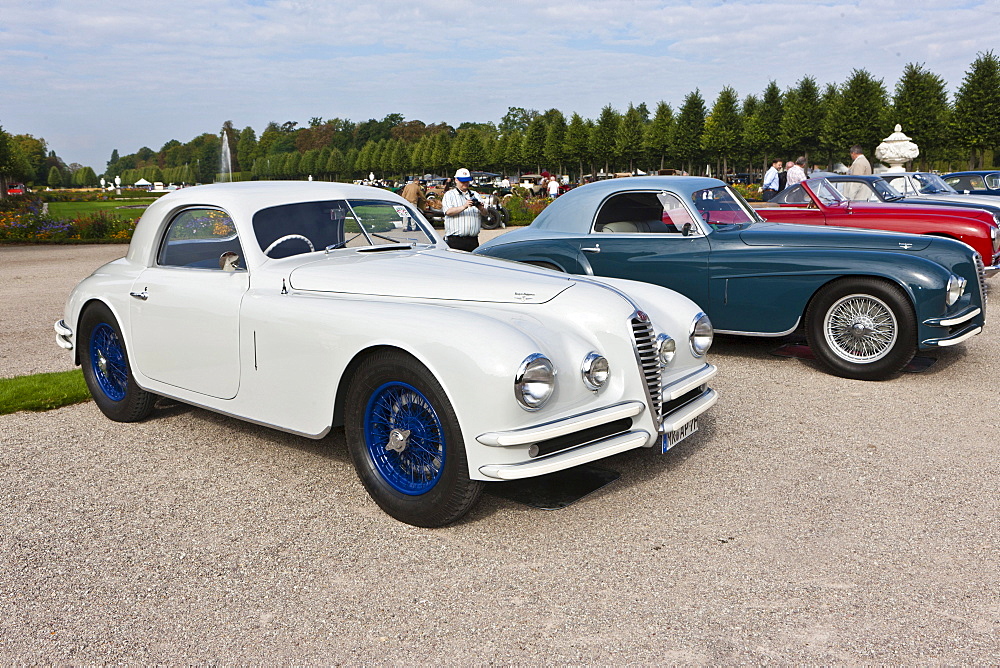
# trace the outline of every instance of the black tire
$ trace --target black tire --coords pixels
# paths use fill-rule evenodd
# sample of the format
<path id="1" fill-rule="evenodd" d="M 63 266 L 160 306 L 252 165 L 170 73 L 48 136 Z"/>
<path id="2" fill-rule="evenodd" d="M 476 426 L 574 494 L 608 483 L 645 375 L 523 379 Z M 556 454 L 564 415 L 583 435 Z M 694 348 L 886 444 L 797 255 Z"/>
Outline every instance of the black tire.
<path id="1" fill-rule="evenodd" d="M 491 230 L 501 228 L 502 218 L 500 211 L 495 207 L 486 207 L 486 215 L 482 217 L 481 222 L 482 228 Z"/>
<path id="2" fill-rule="evenodd" d="M 410 356 L 396 351 L 375 353 L 360 364 L 349 385 L 345 408 L 345 433 L 349 452 L 361 482 L 375 502 L 388 514 L 398 520 L 419 527 L 440 527 L 456 521 L 466 514 L 480 497 L 484 482 L 470 480 L 463 437 L 454 411 L 438 381 L 426 368 Z M 391 443 L 399 446 L 398 450 L 388 447 Z"/>
<path id="3" fill-rule="evenodd" d="M 880 279 L 859 277 L 842 279 L 826 285 L 814 297 L 806 313 L 806 331 L 809 344 L 817 359 L 836 375 L 861 380 L 883 380 L 893 376 L 903 369 L 915 355 L 917 342 L 917 324 L 913 306 L 905 293 L 898 286 Z"/>
<path id="4" fill-rule="evenodd" d="M 85 381 L 98 407 L 106 417 L 117 422 L 135 422 L 146 418 L 152 410 L 157 396 L 137 386 L 133 376 L 124 339 L 116 319 L 107 306 L 101 303 L 96 303 L 87 307 L 81 317 L 77 343 L 80 349 L 80 358 Z"/>

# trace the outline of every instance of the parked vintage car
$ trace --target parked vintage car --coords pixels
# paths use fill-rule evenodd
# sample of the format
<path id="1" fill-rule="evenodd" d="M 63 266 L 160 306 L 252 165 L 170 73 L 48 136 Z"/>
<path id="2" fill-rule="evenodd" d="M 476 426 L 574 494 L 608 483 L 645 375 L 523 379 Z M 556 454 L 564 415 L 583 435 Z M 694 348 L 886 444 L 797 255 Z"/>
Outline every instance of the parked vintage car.
<path id="1" fill-rule="evenodd" d="M 9 184 L 7 188 L 7 195 L 20 195 L 29 192 L 28 188 L 24 184 L 16 183 L 14 184 Z"/>
<path id="2" fill-rule="evenodd" d="M 830 175 L 824 177 L 846 198 L 854 202 L 875 202 L 939 206 L 945 206 L 957 209 L 979 209 L 987 211 L 992 215 L 995 223 L 1000 225 L 1000 201 L 986 196 L 967 195 L 959 193 L 946 184 L 939 175 L 919 172 L 901 172 L 872 175 Z M 962 215 L 962 211 L 955 211 L 956 215 Z"/>
<path id="3" fill-rule="evenodd" d="M 714 336 L 709 319 L 687 298 L 659 287 L 625 281 L 581 279 L 448 249 L 409 202 L 389 192 L 363 186 L 313 182 L 250 182 L 193 187 L 163 196 L 148 208 L 138 223 L 126 256 L 98 269 L 74 289 L 56 329 L 58 345 L 71 351 L 99 408 L 112 420 L 130 422 L 147 417 L 158 395 L 311 438 L 322 438 L 334 426 L 344 424 L 350 454 L 364 486 L 386 513 L 419 526 L 440 526 L 460 518 L 476 501 L 484 482 L 527 478 L 557 471 L 640 447 L 668 449 L 697 429 L 697 417 L 716 402 L 716 393 L 705 384 L 717 370 L 704 359 Z"/>
<path id="4" fill-rule="evenodd" d="M 1000 170 L 978 170 L 974 171 L 957 172 L 944 175 L 943 180 L 960 193 L 996 196 L 1000 195 Z"/>
<path id="5" fill-rule="evenodd" d="M 950 239 L 802 225 L 767 224 L 731 187 L 716 179 L 697 177 L 641 177 L 588 184 L 572 191 L 549 205 L 528 228 L 509 232 L 480 246 L 477 253 L 527 262 L 575 274 L 626 277 L 673 288 L 703 306 L 721 333 L 756 336 L 787 336 L 802 327 L 816 356 L 830 371 L 853 379 L 885 379 L 907 364 L 917 350 L 956 345 L 981 332 L 984 320 L 985 289 L 982 259 L 968 246 Z"/>
<path id="6" fill-rule="evenodd" d="M 959 240 L 973 247 L 983 258 L 987 275 L 993 275 L 1000 267 L 1000 230 L 994 214 L 981 208 L 957 209 L 951 207 L 880 202 L 852 201 L 840 193 L 830 182 L 829 178 L 813 178 L 781 191 L 768 202 L 756 205 L 758 213 L 770 221 L 776 222 L 861 228 L 947 237 Z M 859 184 L 848 184 L 851 191 L 864 187 Z"/>
<path id="7" fill-rule="evenodd" d="M 966 207 L 983 206 L 1000 209 L 1000 202 L 989 195 L 976 195 L 959 192 L 951 186 L 947 184 L 939 174 L 927 172 L 886 172 L 879 175 L 884 179 L 905 197 L 914 198 L 921 202 L 930 203 L 942 202 L 951 205 Z"/>

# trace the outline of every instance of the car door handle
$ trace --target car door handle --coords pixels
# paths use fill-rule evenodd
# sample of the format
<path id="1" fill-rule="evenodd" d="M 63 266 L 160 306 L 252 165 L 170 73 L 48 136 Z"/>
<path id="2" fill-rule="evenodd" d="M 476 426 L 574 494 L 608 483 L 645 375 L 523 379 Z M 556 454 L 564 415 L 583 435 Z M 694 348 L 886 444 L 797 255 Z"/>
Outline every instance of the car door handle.
<path id="1" fill-rule="evenodd" d="M 601 252 L 601 250 L 599 244 L 594 247 L 581 247 L 581 251 L 589 253 L 597 253 Z"/>
<path id="2" fill-rule="evenodd" d="M 148 295 L 145 290 L 141 292 L 129 292 L 130 296 L 138 299 L 144 301 L 148 299 Z"/>

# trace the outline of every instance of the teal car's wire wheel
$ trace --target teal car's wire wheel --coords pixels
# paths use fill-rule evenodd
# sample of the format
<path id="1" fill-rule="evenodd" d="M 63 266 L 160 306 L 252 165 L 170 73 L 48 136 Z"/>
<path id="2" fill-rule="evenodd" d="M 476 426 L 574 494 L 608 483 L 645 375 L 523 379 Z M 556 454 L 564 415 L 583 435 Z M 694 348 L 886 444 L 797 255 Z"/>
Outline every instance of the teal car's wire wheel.
<path id="1" fill-rule="evenodd" d="M 824 332 L 827 343 L 841 356 L 848 361 L 859 363 L 870 363 L 882 359 L 891 351 L 898 337 L 898 324 L 891 308 L 883 301 L 871 295 L 861 294 L 853 294 L 841 298 L 828 310 L 824 319 Z"/>

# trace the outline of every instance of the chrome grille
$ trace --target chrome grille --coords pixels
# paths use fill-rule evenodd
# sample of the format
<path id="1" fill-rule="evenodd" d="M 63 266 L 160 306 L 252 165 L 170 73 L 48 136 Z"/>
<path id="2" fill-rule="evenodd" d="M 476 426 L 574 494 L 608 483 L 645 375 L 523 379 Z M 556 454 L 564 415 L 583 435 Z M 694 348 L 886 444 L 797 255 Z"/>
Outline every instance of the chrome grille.
<path id="1" fill-rule="evenodd" d="M 974 254 L 977 273 L 978 284 L 981 297 L 981 302 L 983 313 L 984 323 L 987 299 L 987 290 L 984 264 L 982 259 L 978 252 Z"/>
<path id="2" fill-rule="evenodd" d="M 635 344 L 636 355 L 641 366 L 655 420 L 658 424 L 662 420 L 662 400 L 661 373 L 655 347 L 655 338 L 652 326 L 648 319 L 633 317 L 631 322 Z"/>

